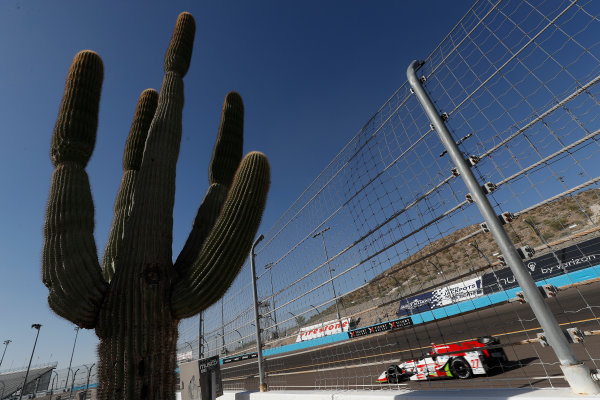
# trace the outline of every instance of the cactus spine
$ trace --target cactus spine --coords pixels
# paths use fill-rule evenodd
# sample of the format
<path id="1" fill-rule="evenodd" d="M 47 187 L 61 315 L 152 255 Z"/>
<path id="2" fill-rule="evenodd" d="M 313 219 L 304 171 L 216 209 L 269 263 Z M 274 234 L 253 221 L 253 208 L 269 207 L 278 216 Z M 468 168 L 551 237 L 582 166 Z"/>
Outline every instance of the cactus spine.
<path id="1" fill-rule="evenodd" d="M 192 51 L 195 24 L 191 14 L 182 13 L 178 18 L 164 62 L 165 75 L 159 94 L 149 88 L 141 94 L 127 141 L 123 162 L 124 172 L 114 208 L 114 217 L 101 268 L 93 236 L 94 212 L 88 179 L 85 168 L 94 148 L 103 69 L 101 58 L 92 51 L 82 51 L 76 55 L 69 71 L 52 141 L 51 156 L 55 169 L 52 179 L 44 229 L 45 238 L 42 265 L 42 280 L 49 289 L 48 303 L 56 313 L 81 327 L 95 329 L 99 339 L 99 399 L 173 399 L 175 391 L 175 357 L 178 321 L 203 310 L 223 295 L 237 274 L 248 252 L 259 225 L 266 200 L 270 177 L 268 161 L 262 153 L 252 152 L 242 159 L 243 135 L 243 103 L 240 95 L 232 91 L 225 99 L 218 136 L 209 168 L 209 188 L 200 206 L 189 237 L 176 262 L 172 261 L 172 215 L 175 191 L 175 171 L 181 137 L 181 119 L 183 104 L 183 78 L 188 69 Z"/>

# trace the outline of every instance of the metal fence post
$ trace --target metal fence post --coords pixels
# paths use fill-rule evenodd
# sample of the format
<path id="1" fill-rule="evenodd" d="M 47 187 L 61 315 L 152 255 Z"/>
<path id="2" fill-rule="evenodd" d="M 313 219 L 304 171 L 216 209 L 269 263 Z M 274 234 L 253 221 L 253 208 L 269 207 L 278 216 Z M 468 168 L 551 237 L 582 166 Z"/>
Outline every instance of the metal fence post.
<path id="1" fill-rule="evenodd" d="M 251 247 L 251 268 L 253 292 L 256 335 L 258 361 L 259 375 L 259 387 L 261 392 L 267 392 L 267 386 L 264 377 L 262 346 L 261 337 L 260 335 L 261 331 L 259 319 L 260 319 L 259 312 L 259 306 L 257 290 L 255 261 L 255 253 L 254 251 L 257 244 L 264 239 L 264 235 L 261 234 Z"/>
<path id="2" fill-rule="evenodd" d="M 407 77 L 410 85 L 419 102 L 425 111 L 444 146 L 450 156 L 486 223 L 515 277 L 543 330 L 544 334 L 557 356 L 561 364 L 561 368 L 573 392 L 580 394 L 600 394 L 600 388 L 593 379 L 589 369 L 576 358 L 563 332 L 560 328 L 557 321 L 539 291 L 533 279 L 529 274 L 521 258 L 499 220 L 493 208 L 473 173 L 464 158 L 429 96 L 422 85 L 422 81 L 415 72 L 425 63 L 421 61 L 412 61 L 407 70 Z"/>

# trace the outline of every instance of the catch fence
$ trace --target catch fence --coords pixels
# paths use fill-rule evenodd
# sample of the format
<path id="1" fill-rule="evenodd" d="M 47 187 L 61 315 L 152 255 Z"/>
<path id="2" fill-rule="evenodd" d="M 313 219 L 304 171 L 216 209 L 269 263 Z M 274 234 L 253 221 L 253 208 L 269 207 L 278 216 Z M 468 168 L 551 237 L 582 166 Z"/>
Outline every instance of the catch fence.
<path id="1" fill-rule="evenodd" d="M 257 279 L 266 383 L 274 389 L 417 387 L 553 387 L 566 385 L 557 355 L 545 345 L 546 339 L 514 275 L 509 257 L 501 251 L 459 171 L 408 82 L 401 86 L 316 178 L 266 234 L 256 250 Z M 600 327 L 600 186 L 599 138 L 600 128 L 600 3 L 592 1 L 479 1 L 475 4 L 418 68 L 418 77 L 510 239 L 533 280 L 549 298 L 545 300 L 562 329 L 570 329 L 570 351 L 592 371 L 600 367 L 600 344 L 596 335 Z M 184 359 L 220 355 L 225 389 L 254 389 L 259 387 L 250 267 L 246 265 L 224 298 L 205 311 L 200 336 L 197 318 L 181 323 L 179 352 Z M 383 385 L 376 380 L 388 366 L 423 357 L 433 344 L 452 344 L 489 336 L 499 338 L 508 360 L 489 365 L 472 380 L 448 379 L 403 380 Z"/>

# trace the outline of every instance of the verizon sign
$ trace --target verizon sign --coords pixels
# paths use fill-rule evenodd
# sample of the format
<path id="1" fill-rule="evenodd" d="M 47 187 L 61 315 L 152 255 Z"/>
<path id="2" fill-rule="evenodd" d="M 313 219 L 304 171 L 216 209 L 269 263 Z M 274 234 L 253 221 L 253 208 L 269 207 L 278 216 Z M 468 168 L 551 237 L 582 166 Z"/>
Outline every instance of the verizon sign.
<path id="1" fill-rule="evenodd" d="M 297 337 L 296 342 L 300 342 L 314 339 L 319 338 L 326 336 L 344 332 L 348 332 L 350 323 L 350 319 L 343 319 L 341 320 L 335 320 L 305 327 L 302 327 L 299 332 Z"/>

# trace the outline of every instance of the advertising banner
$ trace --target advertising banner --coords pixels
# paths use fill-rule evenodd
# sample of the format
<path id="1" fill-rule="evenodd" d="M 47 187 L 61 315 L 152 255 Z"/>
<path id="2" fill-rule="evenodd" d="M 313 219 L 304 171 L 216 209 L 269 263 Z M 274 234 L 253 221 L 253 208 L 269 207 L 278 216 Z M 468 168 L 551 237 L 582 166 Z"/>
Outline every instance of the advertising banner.
<path id="1" fill-rule="evenodd" d="M 463 281 L 436 289 L 431 292 L 424 293 L 401 300 L 397 315 L 399 316 L 412 314 L 431 310 L 436 308 L 481 296 L 484 294 L 482 287 L 482 277 L 478 277 Z"/>
<path id="2" fill-rule="evenodd" d="M 353 338 L 390 330 L 412 326 L 413 323 L 411 318 L 402 318 L 400 319 L 394 320 L 364 328 L 356 329 L 348 332 L 349 338 Z"/>
<path id="3" fill-rule="evenodd" d="M 398 316 L 406 315 L 410 315 L 414 313 L 422 312 L 431 310 L 432 306 L 431 304 L 433 295 L 432 292 L 427 292 L 418 295 L 407 298 L 401 299 L 399 309 L 397 313 Z"/>
<path id="4" fill-rule="evenodd" d="M 552 277 L 561 275 L 568 272 L 590 267 L 600 262 L 600 238 L 596 238 L 558 250 L 552 253 L 524 261 L 529 273 L 536 282 Z M 506 267 L 494 272 L 487 273 L 482 276 L 482 283 L 484 295 L 512 288 L 519 286 L 510 268 Z"/>
<path id="5" fill-rule="evenodd" d="M 223 390 L 219 359 L 218 355 L 211 357 L 186 363 L 180 364 L 180 378 L 181 396 L 182 400 L 211 400 L 223 394 Z"/>
<path id="6" fill-rule="evenodd" d="M 341 320 L 335 320 L 317 324 L 301 328 L 299 332 L 297 337 L 296 342 L 300 342 L 314 339 L 343 332 L 348 332 L 350 323 L 350 319 L 343 319 Z"/>
<path id="7" fill-rule="evenodd" d="M 253 353 L 244 354 L 242 355 L 225 358 L 223 360 L 223 364 L 226 364 L 234 362 L 257 358 L 258 356 L 257 352 L 253 352 Z"/>
<path id="8" fill-rule="evenodd" d="M 437 289 L 432 292 L 432 303 L 433 307 L 438 307 L 455 303 L 466 300 L 472 299 L 483 295 L 482 284 L 482 277 L 478 277 L 463 281 Z"/>
<path id="9" fill-rule="evenodd" d="M 436 308 L 512 288 L 519 286 L 510 268 L 506 267 L 487 273 L 479 277 L 460 282 L 401 300 L 397 316 L 403 316 L 428 311 Z M 600 262 L 600 236 L 559 250 L 524 262 L 533 279 L 537 282 L 569 272 L 594 266 Z"/>

